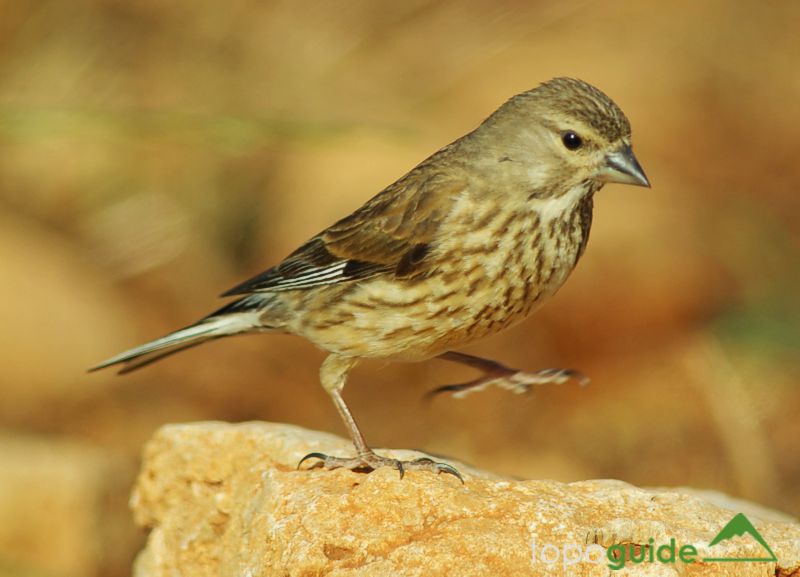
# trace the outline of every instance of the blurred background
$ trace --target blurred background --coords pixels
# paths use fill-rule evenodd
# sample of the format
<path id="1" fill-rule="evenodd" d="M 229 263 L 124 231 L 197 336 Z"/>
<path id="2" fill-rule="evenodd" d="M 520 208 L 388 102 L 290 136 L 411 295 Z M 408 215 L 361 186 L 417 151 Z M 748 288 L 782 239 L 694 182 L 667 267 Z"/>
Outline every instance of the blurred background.
<path id="1" fill-rule="evenodd" d="M 144 535 L 132 523 L 126 505 L 143 445 L 160 424 L 208 419 L 280 421 L 345 434 L 316 374 L 324 354 L 297 337 L 257 336 L 212 343 L 125 377 L 84 371 L 106 357 L 189 323 L 220 305 L 216 295 L 281 259 L 310 236 L 351 211 L 441 146 L 470 130 L 507 98 L 554 76 L 579 76 L 606 91 L 631 118 L 636 153 L 653 184 L 652 190 L 610 185 L 597 196 L 592 240 L 580 265 L 559 295 L 524 324 L 466 350 L 522 368 L 575 367 L 592 376 L 592 384 L 542 388 L 524 397 L 493 389 L 459 400 L 443 397 L 424 404 L 426 390 L 475 377 L 470 370 L 439 361 L 413 365 L 366 363 L 354 372 L 345 394 L 372 445 L 415 448 L 452 456 L 506 475 L 567 481 L 607 477 L 647 486 L 687 486 L 721 491 L 800 515 L 800 164 L 796 160 L 800 128 L 800 3 L 717 0 L 661 2 L 511 1 L 312 2 L 179 0 L 2 0 L 0 4 L 0 365 L 0 576 L 125 576 Z"/>

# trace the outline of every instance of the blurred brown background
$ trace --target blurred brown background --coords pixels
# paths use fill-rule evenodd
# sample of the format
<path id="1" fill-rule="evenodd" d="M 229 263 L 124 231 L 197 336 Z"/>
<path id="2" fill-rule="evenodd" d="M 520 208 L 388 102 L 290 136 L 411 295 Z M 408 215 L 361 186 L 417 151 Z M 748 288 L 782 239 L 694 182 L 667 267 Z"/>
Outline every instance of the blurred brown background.
<path id="1" fill-rule="evenodd" d="M 373 445 L 422 448 L 510 475 L 570 480 L 612 476 L 636 484 L 716 489 L 800 515 L 800 304 L 800 164 L 796 159 L 800 130 L 800 3 L 716 0 L 663 2 L 517 1 L 300 2 L 184 0 L 0 0 L 0 299 L 3 342 L 0 357 L 0 576 L 125 575 L 142 536 L 128 517 L 126 501 L 143 443 L 160 424 L 205 419 L 282 421 L 344 434 L 340 421 L 316 379 L 322 353 L 297 338 L 258 336 L 213 343 L 126 377 L 84 373 L 88 365 L 193 321 L 220 304 L 215 295 L 282 258 L 308 237 L 349 212 L 433 151 L 472 128 L 506 98 L 556 75 L 576 76 L 600 86 L 625 110 L 632 122 L 636 153 L 653 183 L 652 191 L 610 185 L 598 195 L 590 248 L 564 290 L 531 320 L 470 350 L 522 368 L 576 367 L 592 376 L 592 385 L 543 388 L 524 398 L 493 390 L 459 400 L 441 397 L 426 405 L 421 396 L 437 385 L 469 379 L 473 373 L 439 361 L 415 365 L 367 363 L 355 372 L 345 394 Z"/>

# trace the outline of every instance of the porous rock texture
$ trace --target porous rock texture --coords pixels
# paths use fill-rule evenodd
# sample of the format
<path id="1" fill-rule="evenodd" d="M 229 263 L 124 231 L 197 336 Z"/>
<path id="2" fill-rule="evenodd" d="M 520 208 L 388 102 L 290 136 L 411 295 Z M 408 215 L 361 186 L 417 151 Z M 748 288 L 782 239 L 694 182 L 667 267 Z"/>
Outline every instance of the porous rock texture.
<path id="1" fill-rule="evenodd" d="M 726 501 L 723 507 L 687 490 L 645 490 L 618 481 L 598 480 L 570 483 L 503 479 L 454 463 L 464 475 L 464 485 L 452 476 L 411 471 L 401 480 L 396 470 L 383 469 L 367 474 L 341 470 L 296 470 L 297 461 L 309 451 L 351 454 L 353 448 L 344 439 L 287 425 L 263 423 L 238 424 L 200 423 L 164 426 L 146 446 L 144 465 L 131 501 L 137 523 L 150 529 L 148 541 L 133 567 L 135 577 L 199 576 L 407 576 L 454 575 L 460 576 L 543 575 L 757 575 L 800 576 L 800 526 L 790 518 L 742 502 Z M 777 556 L 778 562 L 629 562 L 620 571 L 610 570 L 606 549 L 613 545 L 661 546 L 674 538 L 677 546 L 694 545 L 700 557 L 760 557 L 766 553 L 748 533 L 709 547 L 710 540 L 740 511 L 744 512 Z M 381 453 L 402 458 L 414 458 L 413 452 L 388 450 Z"/>

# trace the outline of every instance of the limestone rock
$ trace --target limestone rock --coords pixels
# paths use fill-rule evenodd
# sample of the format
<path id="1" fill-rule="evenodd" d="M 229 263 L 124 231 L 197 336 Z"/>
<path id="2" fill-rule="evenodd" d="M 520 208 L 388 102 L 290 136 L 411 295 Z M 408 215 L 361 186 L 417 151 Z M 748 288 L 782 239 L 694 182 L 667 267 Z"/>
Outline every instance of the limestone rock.
<path id="1" fill-rule="evenodd" d="M 612 479 L 569 483 L 501 479 L 454 463 L 464 474 L 465 484 L 450 476 L 411 471 L 401 480 L 396 470 L 384 469 L 368 474 L 347 471 L 295 470 L 298 460 L 309 451 L 352 454 L 347 440 L 286 425 L 259 423 L 239 424 L 199 423 L 163 427 L 150 442 L 132 501 L 136 522 L 151 529 L 146 547 L 135 564 L 135 577 L 165 577 L 169 575 L 269 576 L 446 575 L 609 575 L 609 563 L 621 564 L 606 557 L 608 549 L 628 556 L 625 569 L 613 574 L 682 575 L 800 575 L 800 525 L 786 517 L 752 507 L 747 518 L 776 555 L 778 562 L 669 562 L 671 538 L 677 560 L 683 550 L 687 559 L 710 557 L 763 557 L 769 553 L 748 533 L 708 545 L 739 511 L 716 506 L 698 495 L 677 490 L 645 490 Z M 381 451 L 394 457 L 413 458 L 412 452 Z M 642 565 L 632 562 L 629 550 L 646 560 Z M 732 531 L 743 528 L 738 522 L 731 525 Z M 647 561 L 652 549 L 655 561 Z"/>

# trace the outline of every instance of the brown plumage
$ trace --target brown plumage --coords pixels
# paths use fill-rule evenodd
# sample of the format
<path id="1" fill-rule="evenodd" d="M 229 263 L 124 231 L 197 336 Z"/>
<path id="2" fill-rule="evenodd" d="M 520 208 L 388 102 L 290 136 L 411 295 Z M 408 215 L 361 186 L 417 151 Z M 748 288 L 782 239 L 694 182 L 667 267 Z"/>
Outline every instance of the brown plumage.
<path id="1" fill-rule="evenodd" d="M 417 361 L 437 356 L 478 368 L 485 374 L 472 382 L 443 388 L 461 393 L 494 384 L 521 391 L 533 384 L 562 381 L 575 374 L 570 371 L 552 370 L 527 373 L 450 350 L 517 323 L 558 290 L 583 254 L 591 225 L 593 196 L 607 181 L 650 186 L 630 147 L 630 124 L 620 109 L 599 90 L 579 80 L 558 78 L 510 99 L 472 132 L 441 149 L 355 211 L 305 243 L 281 263 L 227 292 L 223 296 L 244 295 L 193 325 L 115 357 L 94 368 L 123 364 L 123 373 L 178 351 L 218 337 L 251 332 L 283 332 L 303 336 L 330 354 L 321 367 L 321 381 L 339 411 L 357 448 L 356 458 L 341 458 L 315 454 L 325 467 L 372 468 L 387 465 L 458 473 L 447 465 L 427 460 L 403 463 L 376 456 L 366 444 L 341 396 L 347 373 L 362 357 Z"/>

